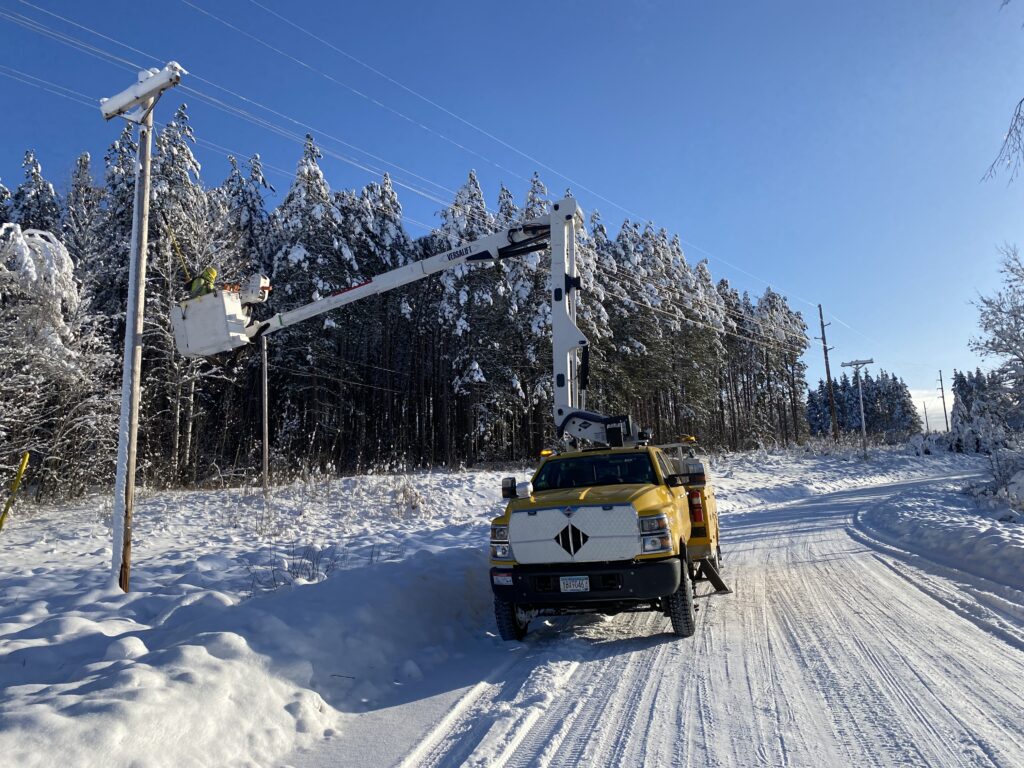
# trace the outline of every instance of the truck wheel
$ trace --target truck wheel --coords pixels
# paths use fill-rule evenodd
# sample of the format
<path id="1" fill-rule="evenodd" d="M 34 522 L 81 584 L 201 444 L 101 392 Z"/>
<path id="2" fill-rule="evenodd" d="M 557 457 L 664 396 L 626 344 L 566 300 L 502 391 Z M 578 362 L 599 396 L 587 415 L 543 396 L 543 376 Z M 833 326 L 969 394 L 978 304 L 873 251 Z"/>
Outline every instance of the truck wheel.
<path id="1" fill-rule="evenodd" d="M 677 591 L 666 597 L 665 601 L 668 615 L 671 621 L 673 632 L 679 637 L 691 637 L 695 631 L 693 592 L 692 583 L 685 562 L 682 571 L 680 584 Z"/>
<path id="2" fill-rule="evenodd" d="M 494 604 L 495 617 L 500 636 L 504 641 L 521 640 L 527 635 L 529 621 L 520 621 L 515 604 L 495 597 Z"/>

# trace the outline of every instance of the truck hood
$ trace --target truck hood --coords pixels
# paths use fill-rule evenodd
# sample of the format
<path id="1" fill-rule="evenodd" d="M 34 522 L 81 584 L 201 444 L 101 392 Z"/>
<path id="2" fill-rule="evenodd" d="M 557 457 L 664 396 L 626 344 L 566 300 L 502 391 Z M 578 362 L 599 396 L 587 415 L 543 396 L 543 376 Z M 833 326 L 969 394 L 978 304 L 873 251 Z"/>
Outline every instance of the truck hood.
<path id="1" fill-rule="evenodd" d="M 556 506 L 597 505 L 616 504 L 632 504 L 638 510 L 666 502 L 662 497 L 664 490 L 652 484 L 623 484 L 621 485 L 606 485 L 575 488 L 555 489 L 534 493 L 531 497 L 513 500 L 509 507 L 509 511 L 518 511 Z"/>

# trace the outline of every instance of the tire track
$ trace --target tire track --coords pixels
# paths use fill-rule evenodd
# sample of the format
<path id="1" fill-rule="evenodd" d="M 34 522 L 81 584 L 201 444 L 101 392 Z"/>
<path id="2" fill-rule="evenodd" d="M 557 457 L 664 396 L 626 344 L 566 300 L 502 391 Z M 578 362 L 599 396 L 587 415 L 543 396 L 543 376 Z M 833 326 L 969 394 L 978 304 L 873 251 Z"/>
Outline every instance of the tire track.
<path id="1" fill-rule="evenodd" d="M 706 598 L 709 585 L 701 584 L 697 630 L 691 639 L 675 639 L 662 615 L 634 614 L 581 622 L 527 643 L 528 652 L 507 670 L 475 686 L 410 754 L 404 765 L 589 766 L 748 766 L 906 765 L 991 767 L 1024 763 L 1019 681 L 1024 678 L 1024 653 L 977 618 L 987 609 L 959 584 L 932 573 L 925 577 L 861 544 L 862 531 L 850 529 L 858 506 L 885 501 L 893 487 L 878 486 L 745 512 L 727 575 L 737 591 L 727 598 Z M 1008 611 L 998 615 L 1008 638 L 1024 636 L 1024 623 Z"/>

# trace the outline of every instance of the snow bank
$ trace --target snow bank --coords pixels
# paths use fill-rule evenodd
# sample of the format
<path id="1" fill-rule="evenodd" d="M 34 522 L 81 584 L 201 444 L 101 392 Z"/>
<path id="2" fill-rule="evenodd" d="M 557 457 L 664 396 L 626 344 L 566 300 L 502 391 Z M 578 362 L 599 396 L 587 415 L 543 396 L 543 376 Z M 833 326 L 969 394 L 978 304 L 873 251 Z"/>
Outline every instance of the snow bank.
<path id="1" fill-rule="evenodd" d="M 954 569 L 982 577 L 1024 591 L 1024 526 L 1017 523 L 994 520 L 980 514 L 976 504 L 955 485 L 951 484 L 946 488 L 919 490 L 895 495 L 886 504 L 869 507 L 858 513 L 856 525 L 871 537 Z"/>
<path id="2" fill-rule="evenodd" d="M 902 448 L 872 448 L 867 461 L 856 451 L 829 455 L 816 455 L 810 452 L 780 451 L 761 451 L 744 454 L 728 454 L 710 459 L 710 465 L 720 511 L 724 514 L 739 514 L 768 505 L 796 501 L 810 496 L 888 482 L 895 482 L 944 473 L 951 477 L 983 472 L 988 467 L 983 457 L 947 453 L 919 456 Z"/>
<path id="3" fill-rule="evenodd" d="M 133 592 L 125 595 L 108 582 L 110 535 L 108 502 L 23 511 L 4 528 L 0 583 L 0 763 L 23 766 L 49 766 L 72 755 L 76 764 L 152 766 L 268 764 L 299 746 L 331 736 L 339 726 L 341 714 L 385 705 L 390 697 L 477 642 L 493 645 L 485 547 L 488 521 L 500 507 L 500 472 L 346 478 L 303 483 L 279 490 L 272 505 L 239 491 L 164 493 L 143 497 L 137 506 Z"/>

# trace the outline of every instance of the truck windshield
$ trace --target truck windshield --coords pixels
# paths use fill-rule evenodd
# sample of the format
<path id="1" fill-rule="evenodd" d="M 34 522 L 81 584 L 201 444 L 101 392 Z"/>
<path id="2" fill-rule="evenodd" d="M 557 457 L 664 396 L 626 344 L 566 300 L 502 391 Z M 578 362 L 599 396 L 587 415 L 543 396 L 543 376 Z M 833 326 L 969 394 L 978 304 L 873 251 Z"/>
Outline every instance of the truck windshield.
<path id="1" fill-rule="evenodd" d="M 636 453 L 584 456 L 562 459 L 551 459 L 542 466 L 533 482 L 534 491 L 616 484 L 657 484 L 657 478 L 649 456 L 645 451 Z"/>

